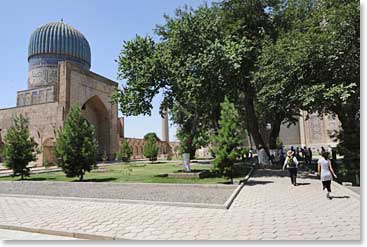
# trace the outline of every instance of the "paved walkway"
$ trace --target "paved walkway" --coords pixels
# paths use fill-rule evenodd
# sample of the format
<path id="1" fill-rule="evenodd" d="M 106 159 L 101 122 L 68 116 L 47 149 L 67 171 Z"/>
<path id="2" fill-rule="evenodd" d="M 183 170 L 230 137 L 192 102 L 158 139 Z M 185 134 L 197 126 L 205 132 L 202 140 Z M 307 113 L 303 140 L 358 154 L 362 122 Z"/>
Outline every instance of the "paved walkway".
<path id="1" fill-rule="evenodd" d="M 15 240 L 13 239 L 20 240 L 82 240 L 80 239 L 51 235 L 35 233 L 21 231 L 5 230 L 0 229 L 0 240 Z"/>
<path id="2" fill-rule="evenodd" d="M 107 202 L 72 201 L 65 199 L 57 200 L 29 198 L 3 196 L 0 201 L 0 225 L 37 229 L 41 232 L 55 233 L 70 236 L 81 237 L 84 233 L 89 238 L 94 235 L 108 239 L 163 240 L 301 240 L 360 240 L 360 200 L 358 195 L 351 191 L 340 186 L 332 185 L 334 200 L 327 200 L 321 189 L 320 181 L 308 178 L 298 179 L 300 186 L 295 187 L 290 185 L 289 178 L 284 177 L 285 173 L 264 171 L 259 170 L 242 190 L 228 211 L 224 209 L 182 207 L 172 206 L 115 203 Z"/>

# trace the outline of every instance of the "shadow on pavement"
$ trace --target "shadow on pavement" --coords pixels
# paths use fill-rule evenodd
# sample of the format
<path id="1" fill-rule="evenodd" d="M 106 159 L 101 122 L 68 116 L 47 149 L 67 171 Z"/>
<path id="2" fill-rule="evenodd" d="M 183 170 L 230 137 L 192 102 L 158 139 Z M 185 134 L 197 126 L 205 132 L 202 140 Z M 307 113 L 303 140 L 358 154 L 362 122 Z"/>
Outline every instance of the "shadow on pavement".
<path id="1" fill-rule="evenodd" d="M 297 186 L 308 185 L 310 185 L 310 183 L 297 183 Z"/>
<path id="2" fill-rule="evenodd" d="M 108 182 L 116 180 L 116 178 L 110 177 L 106 178 L 102 178 L 88 179 L 84 179 L 83 181 L 75 180 L 71 182 L 79 182 L 83 183 L 88 182 Z"/>
<path id="3" fill-rule="evenodd" d="M 49 180 L 53 180 L 57 179 L 53 177 L 45 178 L 41 177 L 37 178 L 28 177 L 30 178 L 23 179 L 25 180 L 20 180 L 20 179 L 17 181 L 41 181 Z"/>
<path id="4" fill-rule="evenodd" d="M 289 174 L 287 170 L 271 169 L 257 169 L 253 175 L 252 177 L 289 177 Z M 320 179 L 309 172 L 302 169 L 298 169 L 297 176 L 297 178 L 302 178 L 302 179 L 306 178 L 313 179 Z"/>
<path id="5" fill-rule="evenodd" d="M 346 199 L 350 198 L 350 196 L 330 196 L 331 199 Z"/>
<path id="6" fill-rule="evenodd" d="M 251 180 L 247 182 L 246 185 L 247 186 L 261 185 L 270 184 L 268 183 L 273 183 L 273 181 L 257 181 Z"/>
<path id="7" fill-rule="evenodd" d="M 253 177 L 284 177 L 288 176 L 288 175 L 287 171 L 278 170 L 264 169 L 257 169 L 252 176 Z"/>

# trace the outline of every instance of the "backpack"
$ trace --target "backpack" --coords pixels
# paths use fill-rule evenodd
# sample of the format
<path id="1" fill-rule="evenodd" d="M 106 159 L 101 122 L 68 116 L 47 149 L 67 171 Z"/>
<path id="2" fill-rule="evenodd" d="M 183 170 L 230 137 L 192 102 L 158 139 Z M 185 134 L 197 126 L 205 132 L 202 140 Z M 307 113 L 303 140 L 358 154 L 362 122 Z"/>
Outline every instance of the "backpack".
<path id="1" fill-rule="evenodd" d="M 287 162 L 288 168 L 296 168 L 296 164 L 293 159 L 293 157 L 290 159 L 289 157 Z"/>

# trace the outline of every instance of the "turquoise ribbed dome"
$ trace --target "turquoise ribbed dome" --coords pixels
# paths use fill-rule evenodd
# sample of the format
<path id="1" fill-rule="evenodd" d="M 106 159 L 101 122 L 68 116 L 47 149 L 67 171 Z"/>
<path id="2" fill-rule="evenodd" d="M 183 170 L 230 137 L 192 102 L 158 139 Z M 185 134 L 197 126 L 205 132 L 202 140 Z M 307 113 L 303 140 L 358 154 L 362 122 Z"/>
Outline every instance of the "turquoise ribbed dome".
<path id="1" fill-rule="evenodd" d="M 91 62 L 91 53 L 89 44 L 83 34 L 74 28 L 68 25 L 63 22 L 53 22 L 42 26 L 37 28 L 32 34 L 30 39 L 28 51 L 28 61 L 33 60 L 39 57 L 44 57 L 49 55 L 54 58 L 55 56 L 65 58 L 65 60 L 71 60 L 80 63 L 86 67 L 90 68 Z"/>

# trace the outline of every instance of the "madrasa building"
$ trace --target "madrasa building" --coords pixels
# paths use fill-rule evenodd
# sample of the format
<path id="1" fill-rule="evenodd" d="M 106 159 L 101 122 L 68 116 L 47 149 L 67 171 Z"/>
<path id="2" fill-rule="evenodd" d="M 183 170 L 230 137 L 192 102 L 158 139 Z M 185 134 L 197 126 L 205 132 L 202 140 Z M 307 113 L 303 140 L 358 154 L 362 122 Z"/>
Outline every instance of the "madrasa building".
<path id="1" fill-rule="evenodd" d="M 111 102 L 110 97 L 118 87 L 118 83 L 91 71 L 91 51 L 89 43 L 82 33 L 71 26 L 61 21 L 51 23 L 38 27 L 31 35 L 28 48 L 28 89 L 17 92 L 16 107 L 4 109 L 0 109 L 0 148 L 4 145 L 2 138 L 13 123 L 14 116 L 22 114 L 28 118 L 30 133 L 39 145 L 42 152 L 38 155 L 36 165 L 55 163 L 55 158 L 52 151 L 55 145 L 57 129 L 63 127 L 67 114 L 72 106 L 77 105 L 81 107 L 83 116 L 96 127 L 96 137 L 99 144 L 99 155 L 105 154 L 109 160 L 115 159 L 121 141 L 126 140 L 133 148 L 132 159 L 144 159 L 143 151 L 146 140 L 138 138 L 125 138 L 124 133 L 124 119 L 118 117 L 118 105 Z M 340 128 L 339 120 L 326 116 L 322 119 L 314 113 L 308 121 L 304 115 L 308 114 L 303 112 L 297 124 L 290 127 L 283 125 L 279 136 L 285 146 L 302 146 L 306 145 L 315 148 L 333 146 L 337 145 L 329 136 L 329 132 Z M 162 137 L 158 142 L 160 158 L 171 156 L 178 159 L 178 142 L 169 142 L 168 119 L 167 113 L 162 119 Z M 209 148 L 203 148 L 197 151 L 197 157 L 210 157 Z"/>

